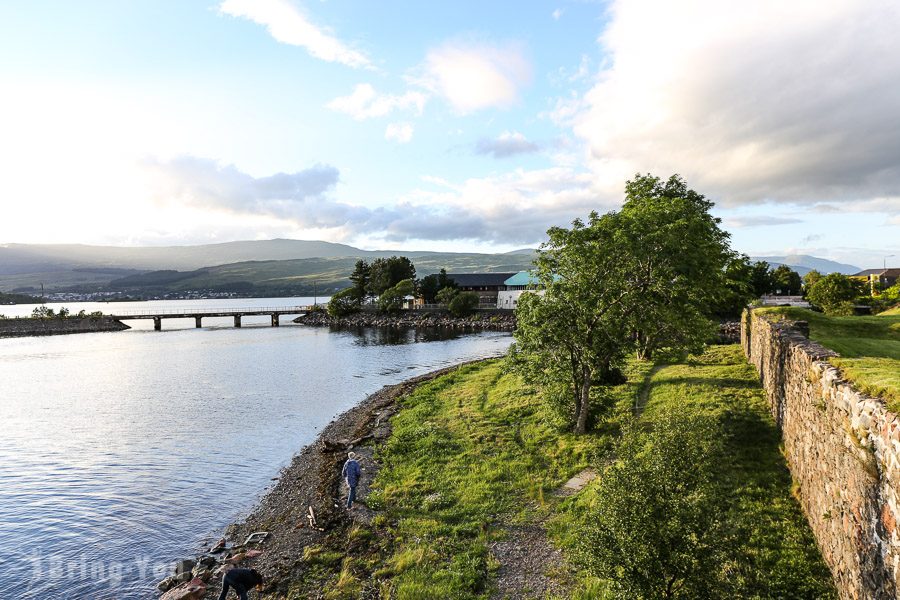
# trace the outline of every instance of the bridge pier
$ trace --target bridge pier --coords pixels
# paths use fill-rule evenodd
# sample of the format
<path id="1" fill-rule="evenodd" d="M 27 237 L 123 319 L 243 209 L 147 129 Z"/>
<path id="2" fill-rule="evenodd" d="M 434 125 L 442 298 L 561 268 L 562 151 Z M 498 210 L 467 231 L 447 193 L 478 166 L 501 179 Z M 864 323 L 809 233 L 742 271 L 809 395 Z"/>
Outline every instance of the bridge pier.
<path id="1" fill-rule="evenodd" d="M 273 313 L 271 316 L 271 326 L 274 327 L 279 327 L 280 325 L 280 314 L 278 313 Z"/>
<path id="2" fill-rule="evenodd" d="M 202 323 L 202 317 L 200 316 L 196 316 L 195 319 L 195 327 L 197 328 L 201 328 L 202 326 L 201 321 Z"/>
<path id="3" fill-rule="evenodd" d="M 237 314 L 235 315 L 234 316 L 234 327 L 239 328 L 241 327 L 241 315 Z"/>
<path id="4" fill-rule="evenodd" d="M 153 317 L 154 326 L 154 330 L 159 331 L 161 331 L 162 318 L 160 317 Z"/>

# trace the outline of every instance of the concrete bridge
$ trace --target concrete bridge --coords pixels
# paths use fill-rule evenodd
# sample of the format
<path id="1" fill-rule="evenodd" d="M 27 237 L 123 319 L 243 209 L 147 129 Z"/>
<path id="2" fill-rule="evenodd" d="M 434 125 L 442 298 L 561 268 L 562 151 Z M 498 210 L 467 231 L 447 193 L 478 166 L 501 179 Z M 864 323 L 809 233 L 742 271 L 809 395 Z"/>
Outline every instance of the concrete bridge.
<path id="1" fill-rule="evenodd" d="M 253 316 L 266 315 L 271 317 L 271 326 L 279 327 L 281 315 L 298 315 L 308 313 L 314 307 L 308 306 L 253 307 L 243 308 L 193 308 L 177 309 L 179 308 L 124 310 L 106 315 L 117 320 L 146 319 L 153 319 L 154 329 L 158 331 L 162 329 L 162 320 L 177 318 L 195 318 L 195 327 L 200 328 L 204 317 L 233 317 L 235 327 L 241 327 L 241 320 L 243 316 Z"/>

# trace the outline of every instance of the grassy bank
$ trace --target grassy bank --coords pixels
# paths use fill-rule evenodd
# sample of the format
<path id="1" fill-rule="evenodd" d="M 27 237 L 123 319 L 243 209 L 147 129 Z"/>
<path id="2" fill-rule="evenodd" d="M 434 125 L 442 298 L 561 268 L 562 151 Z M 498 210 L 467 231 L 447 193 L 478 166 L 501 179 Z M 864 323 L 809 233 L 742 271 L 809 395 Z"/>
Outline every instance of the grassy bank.
<path id="1" fill-rule="evenodd" d="M 724 579 L 731 597 L 832 598 L 831 580 L 791 491 L 791 480 L 779 451 L 779 440 L 753 370 L 745 363 L 737 346 L 716 347 L 687 364 L 656 366 L 632 362 L 628 382 L 612 390 L 603 417 L 588 436 L 574 436 L 561 430 L 535 393 L 516 376 L 504 373 L 499 360 L 470 366 L 425 385 L 403 400 L 401 410 L 393 419 L 393 434 L 376 456 L 381 466 L 366 502 L 375 515 L 335 534 L 326 547 L 307 549 L 308 560 L 319 565 L 314 578 L 295 589 L 297 599 L 313 586 L 325 590 L 328 598 L 356 598 L 364 594 L 397 599 L 440 598 L 489 598 L 495 589 L 499 564 L 490 547 L 510 534 L 511 527 L 531 524 L 548 525 L 552 540 L 568 557 L 595 500 L 592 484 L 574 497 L 562 498 L 555 493 L 568 478 L 590 465 L 602 470 L 620 433 L 620 425 L 629 419 L 637 398 L 647 401 L 641 420 L 650 427 L 661 410 L 673 406 L 714 416 L 722 424 L 727 440 L 717 461 L 718 479 L 728 498 L 727 527 L 733 532 Z M 561 561 L 547 575 L 558 583 L 559 598 L 607 598 L 606 584 Z"/>
<path id="2" fill-rule="evenodd" d="M 833 364 L 841 369 L 846 377 L 865 393 L 883 398 L 894 412 L 900 410 L 900 314 L 882 313 L 876 316 L 866 316 L 832 317 L 805 309 L 781 307 L 761 310 L 762 313 L 798 320 L 806 320 L 810 324 L 810 338 L 839 353 L 841 357 L 830 360 Z"/>

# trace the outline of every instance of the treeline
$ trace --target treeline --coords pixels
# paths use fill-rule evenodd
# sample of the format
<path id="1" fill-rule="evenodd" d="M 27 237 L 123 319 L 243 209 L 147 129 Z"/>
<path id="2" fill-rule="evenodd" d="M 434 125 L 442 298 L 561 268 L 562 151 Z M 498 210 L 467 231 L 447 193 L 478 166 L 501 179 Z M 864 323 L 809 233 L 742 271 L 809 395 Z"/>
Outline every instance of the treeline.
<path id="1" fill-rule="evenodd" d="M 327 307 L 330 316 L 341 317 L 360 311 L 365 305 L 373 305 L 383 313 L 395 313 L 403 308 L 404 299 L 409 296 L 420 298 L 427 304 L 444 304 L 454 316 L 467 316 L 478 308 L 479 300 L 478 295 L 471 292 L 459 292 L 457 285 L 447 274 L 445 269 L 417 280 L 415 265 L 406 256 L 394 256 L 387 258 L 379 258 L 369 263 L 364 260 L 358 260 L 350 277 L 351 286 L 333 295 Z"/>

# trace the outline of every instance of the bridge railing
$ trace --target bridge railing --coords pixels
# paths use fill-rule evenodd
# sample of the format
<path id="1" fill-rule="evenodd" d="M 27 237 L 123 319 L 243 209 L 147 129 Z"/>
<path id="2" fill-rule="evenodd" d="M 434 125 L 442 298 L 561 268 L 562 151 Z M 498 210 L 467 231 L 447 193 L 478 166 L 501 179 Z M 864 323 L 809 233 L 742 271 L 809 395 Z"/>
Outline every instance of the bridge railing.
<path id="1" fill-rule="evenodd" d="M 194 315 L 218 314 L 235 315 L 254 312 L 273 313 L 277 312 L 281 314 L 306 312 L 312 309 L 312 306 L 278 306 L 276 307 L 242 307 L 238 308 L 228 307 L 215 308 L 211 307 L 203 308 L 170 308 L 118 310 L 108 313 L 109 316 L 117 317 L 138 316 Z"/>

